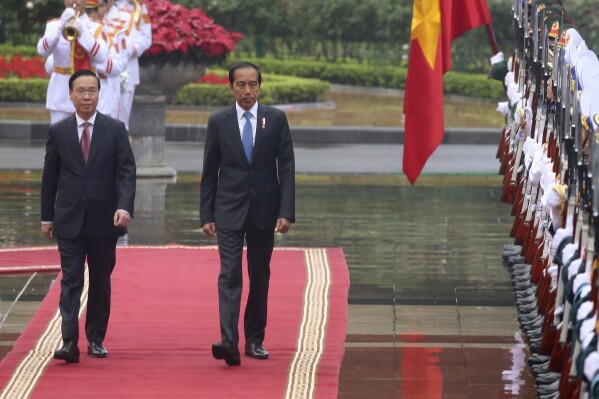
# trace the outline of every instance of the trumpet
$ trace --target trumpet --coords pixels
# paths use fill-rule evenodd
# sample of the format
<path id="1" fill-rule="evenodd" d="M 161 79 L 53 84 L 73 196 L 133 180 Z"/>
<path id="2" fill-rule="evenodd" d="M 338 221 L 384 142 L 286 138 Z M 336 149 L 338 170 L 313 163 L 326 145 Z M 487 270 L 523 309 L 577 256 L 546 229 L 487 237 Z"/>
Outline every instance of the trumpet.
<path id="1" fill-rule="evenodd" d="M 133 6 L 134 8 L 133 15 L 135 24 L 136 22 L 137 24 L 140 20 L 141 16 L 141 7 L 138 0 L 130 0 L 130 2 Z"/>
<path id="2" fill-rule="evenodd" d="M 68 41 L 73 41 L 77 39 L 79 33 L 75 26 L 78 19 L 80 15 L 80 11 L 78 10 L 77 9 L 75 16 L 72 18 L 70 20 L 64 27 L 62 31 L 62 34 L 64 38 Z"/>

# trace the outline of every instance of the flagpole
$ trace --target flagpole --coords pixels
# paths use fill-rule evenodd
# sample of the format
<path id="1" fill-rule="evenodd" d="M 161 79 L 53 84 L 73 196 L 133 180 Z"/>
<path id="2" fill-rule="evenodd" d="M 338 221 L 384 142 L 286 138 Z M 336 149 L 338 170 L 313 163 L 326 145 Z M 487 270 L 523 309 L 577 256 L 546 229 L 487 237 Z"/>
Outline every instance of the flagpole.
<path id="1" fill-rule="evenodd" d="M 489 23 L 485 23 L 485 27 L 487 32 L 489 43 L 492 49 L 492 54 L 494 55 L 498 53 L 499 51 L 494 33 L 490 21 Z M 478 9 L 481 14 L 484 14 L 483 9 L 483 5 L 482 7 L 481 1 L 485 3 L 486 7 L 485 7 L 488 11 L 488 5 L 487 5 L 485 0 L 481 0 L 476 2 Z"/>
<path id="2" fill-rule="evenodd" d="M 486 23 L 485 26 L 487 33 L 489 43 L 492 49 L 492 54 L 494 55 L 498 53 L 499 53 L 499 51 L 495 37 L 494 32 L 490 23 Z"/>

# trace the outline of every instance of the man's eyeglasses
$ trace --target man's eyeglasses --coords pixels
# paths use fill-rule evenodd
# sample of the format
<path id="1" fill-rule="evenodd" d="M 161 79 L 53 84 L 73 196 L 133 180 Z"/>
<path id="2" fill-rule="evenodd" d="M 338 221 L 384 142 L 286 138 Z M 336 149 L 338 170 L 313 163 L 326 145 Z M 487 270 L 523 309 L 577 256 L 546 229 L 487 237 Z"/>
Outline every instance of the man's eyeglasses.
<path id="1" fill-rule="evenodd" d="M 83 89 L 79 88 L 81 89 L 76 89 L 74 92 L 77 96 L 82 97 L 84 97 L 86 93 L 87 94 L 91 97 L 98 95 L 98 89 L 91 89 L 87 90 Z"/>

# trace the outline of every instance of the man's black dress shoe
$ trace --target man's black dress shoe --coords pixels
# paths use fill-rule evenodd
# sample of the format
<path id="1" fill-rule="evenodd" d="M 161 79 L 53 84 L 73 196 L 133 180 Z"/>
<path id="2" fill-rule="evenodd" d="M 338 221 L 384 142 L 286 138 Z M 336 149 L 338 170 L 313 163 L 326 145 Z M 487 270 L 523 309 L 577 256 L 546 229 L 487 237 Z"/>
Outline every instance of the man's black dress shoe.
<path id="1" fill-rule="evenodd" d="M 54 359 L 64 360 L 68 363 L 79 363 L 80 352 L 78 347 L 74 341 L 66 341 L 63 345 L 59 350 L 55 351 L 54 355 Z"/>
<path id="2" fill-rule="evenodd" d="M 260 344 L 250 343 L 246 343 L 245 348 L 245 355 L 255 359 L 267 359 L 269 358 L 269 354 L 267 350 Z"/>
<path id="3" fill-rule="evenodd" d="M 88 355 L 92 357 L 99 358 L 105 358 L 109 355 L 108 354 L 107 350 L 104 348 L 102 344 L 94 342 L 89 342 L 88 347 Z"/>
<path id="4" fill-rule="evenodd" d="M 241 363 L 239 350 L 231 345 L 230 344 L 217 342 L 212 344 L 212 353 L 214 358 L 220 360 L 224 359 L 227 365 L 232 366 L 239 366 Z"/>

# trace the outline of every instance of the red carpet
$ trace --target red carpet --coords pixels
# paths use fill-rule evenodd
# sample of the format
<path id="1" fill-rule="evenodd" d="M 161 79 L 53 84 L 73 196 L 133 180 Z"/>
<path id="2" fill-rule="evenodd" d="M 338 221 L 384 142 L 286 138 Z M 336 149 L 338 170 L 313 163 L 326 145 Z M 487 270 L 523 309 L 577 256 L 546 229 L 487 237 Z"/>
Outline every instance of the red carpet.
<path id="1" fill-rule="evenodd" d="M 211 357 L 211 344 L 219 339 L 217 292 L 218 254 L 216 248 L 169 246 L 165 247 L 119 247 L 113 281 L 113 309 L 105 344 L 109 352 L 108 359 L 94 359 L 82 354 L 81 363 L 68 365 L 50 358 L 60 343 L 60 318 L 57 314 L 59 284 L 55 284 L 13 349 L 0 364 L 0 398 L 80 398 L 84 397 L 105 398 L 333 398 L 337 397 L 339 372 L 344 351 L 347 320 L 347 295 L 350 279 L 341 249 L 275 249 L 271 266 L 271 289 L 269 299 L 269 321 L 265 343 L 272 357 L 264 362 L 242 356 L 242 365 L 233 369 Z M 57 264 L 56 248 L 41 250 L 0 251 L 0 266 L 28 266 Z M 82 318 L 80 348 L 86 348 Z"/>

